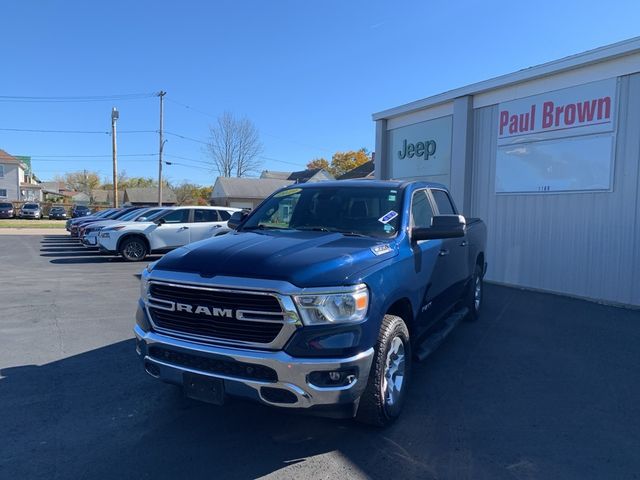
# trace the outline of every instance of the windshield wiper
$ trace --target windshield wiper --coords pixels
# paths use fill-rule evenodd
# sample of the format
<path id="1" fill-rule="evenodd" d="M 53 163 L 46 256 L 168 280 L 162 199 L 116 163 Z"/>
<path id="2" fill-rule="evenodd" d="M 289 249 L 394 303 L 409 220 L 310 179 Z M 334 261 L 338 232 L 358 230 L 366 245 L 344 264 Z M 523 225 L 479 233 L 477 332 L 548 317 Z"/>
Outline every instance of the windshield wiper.
<path id="1" fill-rule="evenodd" d="M 296 230 L 305 231 L 315 231 L 326 232 L 330 232 L 333 230 L 330 230 L 324 227 L 317 226 L 315 227 L 308 227 L 296 228 Z"/>
<path id="2" fill-rule="evenodd" d="M 260 224 L 258 225 L 243 227 L 242 229 L 243 231 L 258 230 L 277 229 L 284 229 L 280 227 L 275 227 L 263 225 L 264 224 Z"/>

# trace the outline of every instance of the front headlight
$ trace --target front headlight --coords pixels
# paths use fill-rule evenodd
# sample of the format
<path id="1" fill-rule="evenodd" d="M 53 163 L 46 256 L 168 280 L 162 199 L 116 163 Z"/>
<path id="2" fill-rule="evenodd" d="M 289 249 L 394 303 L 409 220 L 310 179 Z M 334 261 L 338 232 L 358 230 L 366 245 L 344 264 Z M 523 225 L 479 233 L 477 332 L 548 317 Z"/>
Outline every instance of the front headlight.
<path id="1" fill-rule="evenodd" d="M 293 297 L 295 302 L 299 309 L 302 320 L 305 325 L 320 325 L 344 323 L 356 323 L 362 321 L 365 317 L 368 309 L 369 299 L 369 294 L 366 285 L 361 284 L 349 289 L 335 293 L 297 295 Z"/>
<path id="2" fill-rule="evenodd" d="M 140 281 L 141 281 L 140 286 L 140 296 L 142 300 L 146 302 L 148 298 L 148 294 L 149 278 L 150 274 L 149 270 L 146 268 L 142 271 Z"/>

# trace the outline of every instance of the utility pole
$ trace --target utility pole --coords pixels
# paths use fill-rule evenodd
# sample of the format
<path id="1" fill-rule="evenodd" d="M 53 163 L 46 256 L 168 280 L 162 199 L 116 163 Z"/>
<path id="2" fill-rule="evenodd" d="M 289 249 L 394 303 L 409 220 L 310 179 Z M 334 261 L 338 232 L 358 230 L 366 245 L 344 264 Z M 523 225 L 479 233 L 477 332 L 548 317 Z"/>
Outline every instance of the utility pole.
<path id="1" fill-rule="evenodd" d="M 112 125 L 112 146 L 113 168 L 113 207 L 116 208 L 118 207 L 118 188 L 117 165 L 117 152 L 116 129 L 116 123 L 119 118 L 119 113 L 117 109 L 113 107 L 111 115 Z"/>
<path id="2" fill-rule="evenodd" d="M 164 143 L 163 136 L 163 98 L 166 93 L 167 92 L 161 91 L 157 94 L 160 98 L 160 117 L 159 140 L 159 164 L 158 187 L 158 205 L 162 207 L 162 179 L 163 147 Z"/>

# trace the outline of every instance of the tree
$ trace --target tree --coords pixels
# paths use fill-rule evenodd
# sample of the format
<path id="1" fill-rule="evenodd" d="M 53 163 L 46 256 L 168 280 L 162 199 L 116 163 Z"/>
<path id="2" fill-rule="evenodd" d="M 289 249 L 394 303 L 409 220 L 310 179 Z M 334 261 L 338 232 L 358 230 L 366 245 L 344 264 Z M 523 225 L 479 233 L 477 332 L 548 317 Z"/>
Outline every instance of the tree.
<path id="1" fill-rule="evenodd" d="M 318 158 L 313 160 L 307 164 L 307 169 L 321 168 L 331 173 L 335 178 L 365 163 L 371 159 L 368 151 L 365 147 L 360 149 L 355 151 L 336 152 L 333 156 L 330 164 L 325 158 Z"/>
<path id="2" fill-rule="evenodd" d="M 91 190 L 99 188 L 101 183 L 100 178 L 98 173 L 93 171 L 84 170 L 80 171 L 66 173 L 62 176 L 58 175 L 54 176 L 54 181 L 65 184 L 68 189 L 79 192 L 90 193 Z"/>
<path id="3" fill-rule="evenodd" d="M 262 164 L 258 157 L 263 148 L 259 138 L 259 134 L 254 124 L 247 118 L 236 119 L 231 112 L 224 112 L 217 120 L 217 124 L 210 127 L 210 138 L 207 148 L 212 160 L 214 167 L 218 172 L 220 176 L 227 177 L 235 176 L 242 177 L 254 172 L 258 172 Z"/>
<path id="4" fill-rule="evenodd" d="M 212 190 L 213 186 L 203 187 L 188 182 L 184 182 L 177 186 L 173 187 L 174 192 L 175 192 L 178 205 L 209 205 Z"/>
<path id="5" fill-rule="evenodd" d="M 307 165 L 307 169 L 323 169 L 330 172 L 331 171 L 331 167 L 330 166 L 329 161 L 324 158 L 316 158 L 308 163 Z"/>

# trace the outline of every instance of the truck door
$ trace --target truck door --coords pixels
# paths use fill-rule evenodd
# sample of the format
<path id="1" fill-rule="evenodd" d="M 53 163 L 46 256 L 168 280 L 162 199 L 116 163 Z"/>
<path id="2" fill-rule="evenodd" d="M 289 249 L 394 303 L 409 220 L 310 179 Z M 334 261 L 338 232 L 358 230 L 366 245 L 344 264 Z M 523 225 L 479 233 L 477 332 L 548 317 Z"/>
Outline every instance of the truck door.
<path id="1" fill-rule="evenodd" d="M 467 240 L 466 237 L 452 238 L 443 240 L 443 250 L 442 252 L 447 280 L 447 288 L 443 298 L 444 306 L 447 309 L 451 307 L 460 299 L 464 289 L 465 283 L 471 274 L 469 268 Z M 432 188 L 430 191 L 433 201 L 439 215 L 455 215 L 457 212 L 447 191 L 440 189 Z"/>
<path id="2" fill-rule="evenodd" d="M 443 247 L 443 240 L 424 240 L 412 243 L 414 257 L 415 277 L 411 283 L 418 290 L 421 301 L 418 312 L 419 330 L 425 330 L 443 314 L 444 306 L 443 296 L 446 290 L 446 267 L 445 262 L 446 258 L 441 256 L 440 252 Z M 412 198 L 410 227 L 427 228 L 431 226 L 431 220 L 433 216 L 433 210 L 431 199 L 426 189 L 414 191 Z"/>

